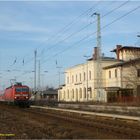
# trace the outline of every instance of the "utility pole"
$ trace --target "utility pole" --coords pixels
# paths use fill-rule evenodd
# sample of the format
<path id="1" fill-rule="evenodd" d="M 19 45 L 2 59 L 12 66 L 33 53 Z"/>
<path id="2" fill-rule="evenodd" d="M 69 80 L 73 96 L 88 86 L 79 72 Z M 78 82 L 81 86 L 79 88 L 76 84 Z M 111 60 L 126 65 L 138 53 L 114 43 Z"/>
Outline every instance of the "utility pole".
<path id="1" fill-rule="evenodd" d="M 34 53 L 34 61 L 35 59 L 34 64 L 34 93 L 36 93 L 36 60 L 37 54 L 37 50 L 35 50 Z"/>
<path id="2" fill-rule="evenodd" d="M 58 77 L 59 75 L 58 80 L 58 88 L 60 88 L 60 80 L 61 68 L 63 67 L 57 66 L 59 67 L 55 67 L 58 68 Z"/>
<path id="3" fill-rule="evenodd" d="M 100 14 L 98 13 L 94 13 L 90 16 L 96 15 L 97 17 L 97 49 L 96 64 L 96 75 L 95 73 L 96 77 L 96 82 L 97 96 L 97 100 L 100 100 L 101 97 L 103 92 L 103 88 L 102 75 L 102 64 L 101 60 L 102 62 L 101 49 L 101 35 L 100 20 Z"/>
<path id="4" fill-rule="evenodd" d="M 38 90 L 40 90 L 40 59 L 38 62 Z"/>

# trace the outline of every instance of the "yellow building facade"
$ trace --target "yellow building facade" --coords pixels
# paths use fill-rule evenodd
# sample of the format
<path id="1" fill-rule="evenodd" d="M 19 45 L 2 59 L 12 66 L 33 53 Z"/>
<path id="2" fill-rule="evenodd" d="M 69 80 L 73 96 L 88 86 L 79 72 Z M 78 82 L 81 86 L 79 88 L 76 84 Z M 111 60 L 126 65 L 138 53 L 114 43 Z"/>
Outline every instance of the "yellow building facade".
<path id="1" fill-rule="evenodd" d="M 140 89 L 137 75 L 139 67 L 139 61 L 136 59 L 139 59 L 140 53 L 140 48 L 136 47 L 132 47 L 117 45 L 116 49 L 112 51 L 116 53 L 116 59 L 114 58 L 106 57 L 102 57 L 101 65 L 102 67 L 102 92 L 97 94 L 97 80 L 96 75 L 97 71 L 96 66 L 97 60 L 93 58 L 88 60 L 86 63 L 74 66 L 75 67 L 68 68 L 65 72 L 65 83 L 58 91 L 58 100 L 63 102 L 90 102 L 94 101 L 107 102 L 112 93 L 119 93 L 123 91 L 125 92 L 127 88 L 131 93 L 133 91 L 129 89 L 133 89 L 133 90 L 136 96 L 136 92 Z M 132 69 L 132 66 L 130 66 L 130 61 L 134 60 L 133 61 L 132 63 L 137 62 L 137 68 L 134 66 L 133 70 L 131 70 L 132 74 L 130 74 L 130 69 Z M 132 78 L 133 76 L 133 81 L 135 81 L 137 77 L 137 82 L 132 83 Z M 135 69 L 135 77 L 134 74 L 134 67 Z M 93 57 L 95 55 L 95 51 L 94 50 L 94 54 Z"/>

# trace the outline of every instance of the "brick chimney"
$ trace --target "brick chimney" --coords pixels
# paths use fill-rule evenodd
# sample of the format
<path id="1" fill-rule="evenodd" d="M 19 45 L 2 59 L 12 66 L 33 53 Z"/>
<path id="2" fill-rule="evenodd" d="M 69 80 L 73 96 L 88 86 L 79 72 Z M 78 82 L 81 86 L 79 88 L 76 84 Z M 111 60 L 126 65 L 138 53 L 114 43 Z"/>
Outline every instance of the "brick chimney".
<path id="1" fill-rule="evenodd" d="M 97 60 L 97 52 L 98 54 L 97 50 L 98 51 L 96 46 L 95 48 L 94 46 L 93 58 L 93 60 Z"/>
<path id="2" fill-rule="evenodd" d="M 119 53 L 121 51 L 119 51 L 122 46 L 123 45 L 116 45 L 116 50 L 117 60 L 120 60 Z"/>

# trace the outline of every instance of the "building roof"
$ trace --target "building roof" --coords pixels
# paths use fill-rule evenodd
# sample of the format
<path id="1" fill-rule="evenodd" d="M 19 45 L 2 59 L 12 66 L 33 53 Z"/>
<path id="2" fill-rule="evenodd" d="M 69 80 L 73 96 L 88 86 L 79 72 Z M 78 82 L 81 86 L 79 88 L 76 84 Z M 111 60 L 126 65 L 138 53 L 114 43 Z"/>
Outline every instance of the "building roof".
<path id="1" fill-rule="evenodd" d="M 108 57 L 104 56 L 103 55 L 102 60 L 107 61 L 113 61 L 111 60 L 115 61 L 113 60 L 119 61 L 117 59 L 113 57 Z M 95 60 L 93 58 L 89 58 L 88 61 L 90 61 Z"/>
<path id="2" fill-rule="evenodd" d="M 132 46 L 125 46 L 117 45 L 120 46 L 119 49 L 120 50 L 126 49 L 133 50 L 131 49 L 135 50 L 133 49 L 137 50 L 140 50 L 140 47 Z M 110 51 L 112 52 L 116 52 L 117 50 L 117 48 L 116 48 L 112 50 Z"/>
<path id="3" fill-rule="evenodd" d="M 108 69 L 117 67 L 122 66 L 129 64 L 135 63 L 136 62 L 140 62 L 140 58 L 137 58 L 132 60 L 126 61 L 122 61 L 119 63 L 108 66 L 107 66 L 102 69 Z"/>
<path id="4" fill-rule="evenodd" d="M 57 95 L 58 94 L 57 90 L 46 90 L 48 91 L 43 91 L 43 94 L 50 95 Z"/>
<path id="5" fill-rule="evenodd" d="M 115 59 L 117 58 L 111 57 L 107 57 L 103 56 L 102 59 L 102 61 L 116 61 L 120 62 L 120 60 Z M 83 64 L 78 64 L 66 69 L 66 71 L 70 69 L 71 69 L 75 68 L 79 66 L 82 66 L 87 63 L 81 63 Z M 93 61 L 94 59 L 92 58 L 90 58 L 86 61 Z M 95 60 L 95 61 L 96 61 L 97 60 Z"/>

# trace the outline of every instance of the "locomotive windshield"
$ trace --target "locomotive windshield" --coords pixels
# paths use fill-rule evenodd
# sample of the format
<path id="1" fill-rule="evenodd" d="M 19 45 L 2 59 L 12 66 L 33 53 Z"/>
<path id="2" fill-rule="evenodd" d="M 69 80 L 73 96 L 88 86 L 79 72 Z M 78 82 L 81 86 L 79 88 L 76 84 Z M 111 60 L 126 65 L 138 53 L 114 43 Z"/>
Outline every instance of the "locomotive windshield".
<path id="1" fill-rule="evenodd" d="M 29 92 L 29 89 L 27 88 L 16 88 L 16 90 L 15 88 L 16 92 Z"/>

